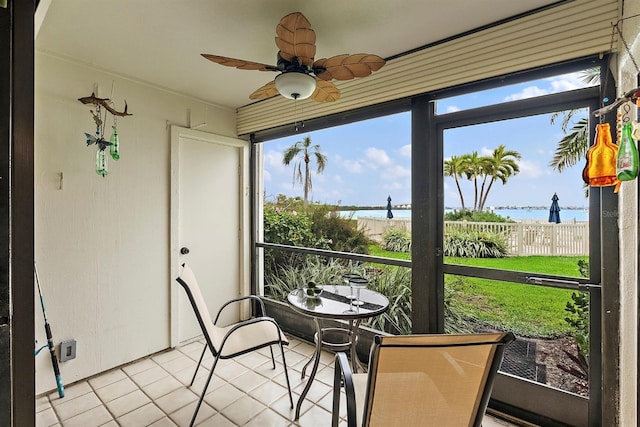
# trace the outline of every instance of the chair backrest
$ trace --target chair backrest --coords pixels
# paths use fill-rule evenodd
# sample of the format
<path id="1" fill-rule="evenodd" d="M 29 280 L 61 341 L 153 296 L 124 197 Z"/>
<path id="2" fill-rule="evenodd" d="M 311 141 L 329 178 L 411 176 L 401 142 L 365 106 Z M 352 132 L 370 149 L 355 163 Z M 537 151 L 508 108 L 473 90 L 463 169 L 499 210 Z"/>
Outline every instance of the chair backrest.
<path id="1" fill-rule="evenodd" d="M 219 333 L 218 329 L 214 324 L 211 317 L 194 274 L 190 268 L 186 263 L 182 265 L 182 272 L 176 279 L 179 284 L 183 287 L 186 292 L 204 336 L 212 351 L 217 351 L 219 343 Z"/>
<path id="2" fill-rule="evenodd" d="M 436 426 L 441 427 L 480 426 L 487 406 L 495 375 L 502 359 L 504 345 L 515 339 L 511 333 L 448 335 L 377 336 L 372 349 L 364 411 L 364 426 Z"/>

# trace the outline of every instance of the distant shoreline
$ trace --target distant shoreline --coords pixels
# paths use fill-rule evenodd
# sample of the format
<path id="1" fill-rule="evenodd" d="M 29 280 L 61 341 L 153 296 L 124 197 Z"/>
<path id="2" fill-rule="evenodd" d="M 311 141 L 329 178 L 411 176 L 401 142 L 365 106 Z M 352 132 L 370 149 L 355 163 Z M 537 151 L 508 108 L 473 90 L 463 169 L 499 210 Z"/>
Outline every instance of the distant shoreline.
<path id="1" fill-rule="evenodd" d="M 488 212 L 500 210 L 548 210 L 550 206 L 493 206 L 489 209 L 483 211 Z M 336 206 L 336 211 L 355 211 L 378 210 L 386 210 L 386 206 Z M 583 210 L 588 211 L 588 207 L 572 206 L 561 206 L 561 210 Z M 411 210 L 411 206 L 401 205 L 403 206 L 393 206 L 391 210 Z M 450 211 L 460 211 L 462 207 L 445 207 L 445 210 Z"/>

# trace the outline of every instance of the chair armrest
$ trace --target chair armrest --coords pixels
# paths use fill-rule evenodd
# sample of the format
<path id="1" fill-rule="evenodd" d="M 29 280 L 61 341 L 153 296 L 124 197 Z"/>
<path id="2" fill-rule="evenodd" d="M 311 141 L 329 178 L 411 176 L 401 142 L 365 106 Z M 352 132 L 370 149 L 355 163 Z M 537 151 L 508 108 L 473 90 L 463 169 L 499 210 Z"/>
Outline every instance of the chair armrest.
<path id="1" fill-rule="evenodd" d="M 244 301 L 249 299 L 257 301 L 260 305 L 262 317 L 266 315 L 266 310 L 263 302 L 261 298 L 255 295 L 249 295 L 230 300 L 221 306 L 216 315 L 214 322 L 214 324 L 217 324 L 219 318 L 224 309 L 228 306 L 235 303 Z"/>
<path id="2" fill-rule="evenodd" d="M 278 342 L 282 343 L 283 339 L 283 333 L 276 321 L 272 318 L 268 317 L 256 317 L 258 318 L 253 318 L 234 324 L 225 334 L 220 345 L 219 354 L 222 354 L 225 344 L 228 338 L 236 331 L 243 327 L 248 326 L 255 323 L 264 322 L 269 322 L 273 324 L 278 332 Z M 288 343 L 284 342 L 285 346 Z"/>
<path id="3" fill-rule="evenodd" d="M 332 427 L 338 427 L 340 415 L 340 397 L 341 383 L 344 385 L 347 408 L 347 427 L 356 427 L 356 410 L 355 391 L 351 369 L 345 352 L 337 352 L 335 356 L 334 384 L 333 391 L 332 423 Z"/>

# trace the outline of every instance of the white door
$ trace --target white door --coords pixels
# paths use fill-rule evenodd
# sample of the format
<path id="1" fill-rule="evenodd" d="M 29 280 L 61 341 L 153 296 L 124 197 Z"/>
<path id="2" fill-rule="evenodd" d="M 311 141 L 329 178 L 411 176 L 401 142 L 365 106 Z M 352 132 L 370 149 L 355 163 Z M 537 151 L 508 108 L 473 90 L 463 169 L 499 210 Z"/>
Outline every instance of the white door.
<path id="1" fill-rule="evenodd" d="M 249 235 L 248 160 L 249 142 L 178 127 L 172 127 L 171 228 L 171 316 L 171 344 L 174 345 L 200 335 L 201 331 L 185 292 L 175 280 L 180 271 L 179 266 L 184 262 L 188 263 L 194 272 L 213 318 L 223 303 L 249 291 L 248 239 Z M 240 311 L 235 308 L 224 317 L 225 322 L 238 321 Z"/>

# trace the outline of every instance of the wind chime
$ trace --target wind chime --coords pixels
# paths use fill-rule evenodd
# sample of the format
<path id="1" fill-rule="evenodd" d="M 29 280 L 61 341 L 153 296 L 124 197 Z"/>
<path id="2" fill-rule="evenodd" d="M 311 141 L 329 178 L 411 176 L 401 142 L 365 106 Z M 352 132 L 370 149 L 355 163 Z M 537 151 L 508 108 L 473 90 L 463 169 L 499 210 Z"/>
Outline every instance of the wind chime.
<path id="1" fill-rule="evenodd" d="M 637 121 L 632 120 L 631 113 L 631 104 L 635 104 L 640 109 L 640 85 L 622 95 L 609 104 L 593 112 L 594 117 L 600 117 L 600 122 L 596 126 L 596 133 L 595 142 L 586 153 L 587 163 L 583 172 L 583 179 L 588 185 L 601 187 L 606 186 L 615 186 L 614 192 L 618 191 L 622 182 L 636 179 L 640 169 L 640 163 L 637 142 L 640 142 L 640 126 Z M 624 19 L 640 17 L 640 15 L 635 15 L 619 20 L 616 24 L 612 24 L 611 44 L 610 51 L 613 47 L 613 43 L 616 32 L 621 40 L 630 59 L 635 67 L 639 85 L 640 83 L 640 69 L 620 29 L 620 25 Z M 613 143 L 609 124 L 604 122 L 604 115 L 618 109 L 616 119 L 616 134 L 617 144 Z M 605 98 L 602 103 L 610 101 Z M 608 81 L 604 80 L 605 87 Z"/>
<path id="2" fill-rule="evenodd" d="M 109 98 L 99 98 L 95 96 L 95 91 L 90 96 L 77 99 L 84 104 L 95 105 L 95 110 L 90 110 L 96 126 L 95 135 L 85 132 L 87 146 L 95 144 L 97 148 L 95 165 L 97 174 L 104 177 L 108 174 L 108 156 L 106 152 L 107 147 L 109 147 L 109 154 L 115 160 L 120 159 L 119 142 L 119 138 L 117 128 L 117 118 L 133 115 L 127 112 L 127 105 L 125 100 L 124 111 L 120 112 L 116 110 L 111 106 L 112 102 Z M 112 131 L 109 140 L 105 140 L 105 127 L 109 113 L 113 116 L 112 125 Z"/>

